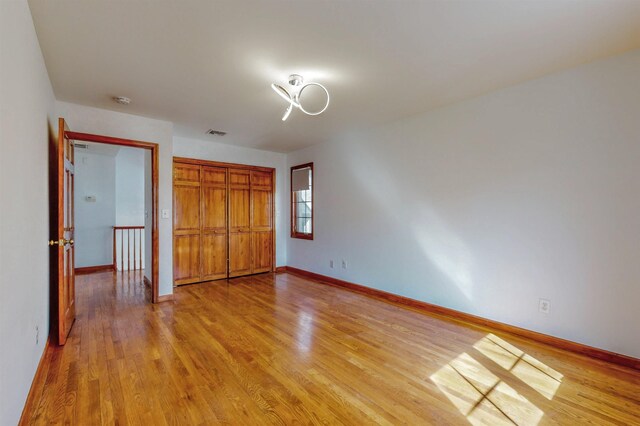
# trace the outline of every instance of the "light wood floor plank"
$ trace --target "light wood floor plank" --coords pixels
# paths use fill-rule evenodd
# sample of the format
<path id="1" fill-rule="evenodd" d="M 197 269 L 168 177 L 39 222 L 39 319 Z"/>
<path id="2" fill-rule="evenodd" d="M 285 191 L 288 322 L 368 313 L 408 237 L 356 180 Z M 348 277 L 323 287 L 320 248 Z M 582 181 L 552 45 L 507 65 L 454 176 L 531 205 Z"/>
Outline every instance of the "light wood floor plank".
<path id="1" fill-rule="evenodd" d="M 46 374 L 41 398 L 27 415 L 29 424 L 111 425 L 300 424 L 601 424 L 640 425 L 640 372 L 598 361 L 516 337 L 426 314 L 289 274 L 267 274 L 176 288 L 174 301 L 151 306 L 140 272 L 122 273 L 106 272 L 77 276 L 77 318 L 66 347 L 51 347 L 45 357 Z"/>

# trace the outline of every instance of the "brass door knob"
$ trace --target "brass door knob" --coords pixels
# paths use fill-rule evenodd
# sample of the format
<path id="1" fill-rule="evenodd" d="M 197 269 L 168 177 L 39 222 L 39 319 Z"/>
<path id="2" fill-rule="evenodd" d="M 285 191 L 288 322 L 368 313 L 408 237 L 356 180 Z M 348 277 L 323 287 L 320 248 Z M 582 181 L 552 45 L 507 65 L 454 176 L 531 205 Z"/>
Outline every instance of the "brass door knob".
<path id="1" fill-rule="evenodd" d="M 74 240 L 72 239 L 66 240 L 68 239 L 62 239 L 58 240 L 51 240 L 46 243 L 50 246 L 56 246 L 54 245 L 63 246 L 69 243 L 72 247 L 74 244 Z"/>

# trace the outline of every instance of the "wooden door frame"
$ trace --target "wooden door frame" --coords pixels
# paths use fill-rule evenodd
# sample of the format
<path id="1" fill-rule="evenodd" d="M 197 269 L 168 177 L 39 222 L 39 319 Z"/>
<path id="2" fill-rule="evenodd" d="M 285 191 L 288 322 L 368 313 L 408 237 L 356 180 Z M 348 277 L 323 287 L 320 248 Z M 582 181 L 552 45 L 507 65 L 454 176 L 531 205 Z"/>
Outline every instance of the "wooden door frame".
<path id="1" fill-rule="evenodd" d="M 272 226 L 272 272 L 276 272 L 276 238 L 277 234 L 275 210 L 276 198 L 276 177 L 277 170 L 273 167 L 257 166 L 244 164 L 224 162 L 189 158 L 185 157 L 181 157 L 173 156 L 173 163 L 187 164 L 205 166 L 228 168 L 233 168 L 258 171 L 271 172 L 272 174 L 272 204 L 271 208 Z M 227 210 L 227 220 L 229 220 L 229 213 Z M 228 246 L 226 250 L 230 250 Z M 231 277 L 227 277 L 229 280 Z M 229 271 L 227 271 L 228 276 Z"/>
<path id="2" fill-rule="evenodd" d="M 155 143 L 85 133 L 66 131 L 65 133 L 68 138 L 75 141 L 84 141 L 129 147 L 146 149 L 151 151 L 152 161 L 152 168 L 151 172 L 152 182 L 152 275 L 151 279 L 152 303 L 158 303 L 159 270 L 159 242 L 158 227 L 159 223 L 158 214 L 158 192 L 159 170 L 159 145 Z"/>

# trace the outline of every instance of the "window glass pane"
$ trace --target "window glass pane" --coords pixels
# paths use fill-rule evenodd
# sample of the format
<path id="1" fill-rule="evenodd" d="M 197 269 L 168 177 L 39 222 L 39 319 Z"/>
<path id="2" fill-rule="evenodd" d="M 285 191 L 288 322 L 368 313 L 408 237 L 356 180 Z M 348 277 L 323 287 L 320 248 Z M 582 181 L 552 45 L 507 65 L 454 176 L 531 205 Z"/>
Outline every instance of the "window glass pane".
<path id="1" fill-rule="evenodd" d="M 292 233 L 293 238 L 297 234 L 308 235 L 313 239 L 313 211 L 312 198 L 313 164 L 297 167 L 293 167 L 291 177 L 291 201 L 294 215 L 291 219 Z"/>
<path id="2" fill-rule="evenodd" d="M 306 221 L 306 219 L 302 218 L 297 218 L 296 228 L 297 232 L 301 233 L 305 233 L 307 232 L 305 227 Z"/>
<path id="3" fill-rule="evenodd" d="M 311 203 L 303 203 L 299 205 L 298 216 L 305 217 L 311 217 Z"/>

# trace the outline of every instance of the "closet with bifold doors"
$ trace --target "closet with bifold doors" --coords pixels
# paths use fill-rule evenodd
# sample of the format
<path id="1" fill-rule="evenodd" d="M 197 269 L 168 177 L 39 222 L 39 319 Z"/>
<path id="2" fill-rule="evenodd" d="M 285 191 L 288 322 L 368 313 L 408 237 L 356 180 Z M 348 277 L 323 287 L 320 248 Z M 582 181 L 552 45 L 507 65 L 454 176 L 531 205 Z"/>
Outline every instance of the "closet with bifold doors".
<path id="1" fill-rule="evenodd" d="M 174 285 L 180 285 L 273 271 L 275 245 L 274 232 L 274 169 L 270 168 L 179 158 L 174 158 L 173 173 L 173 241 Z"/>

